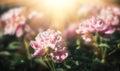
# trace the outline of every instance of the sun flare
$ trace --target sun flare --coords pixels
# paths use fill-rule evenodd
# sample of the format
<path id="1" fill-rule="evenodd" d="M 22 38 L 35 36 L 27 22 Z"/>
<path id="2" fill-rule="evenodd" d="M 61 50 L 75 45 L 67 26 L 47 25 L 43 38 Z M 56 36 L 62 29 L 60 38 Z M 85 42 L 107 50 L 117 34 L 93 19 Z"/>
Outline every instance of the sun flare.
<path id="1" fill-rule="evenodd" d="M 63 20 L 66 20 L 70 14 L 71 16 L 74 11 L 75 11 L 76 7 L 75 9 L 76 5 L 76 0 L 43 0 L 42 3 L 43 10 L 44 10 L 46 14 L 47 12 L 48 17 L 50 17 L 52 21 L 52 26 L 58 28 L 58 30 L 60 26 L 61 28 L 65 26 L 64 25 L 60 25 L 65 21 Z"/>

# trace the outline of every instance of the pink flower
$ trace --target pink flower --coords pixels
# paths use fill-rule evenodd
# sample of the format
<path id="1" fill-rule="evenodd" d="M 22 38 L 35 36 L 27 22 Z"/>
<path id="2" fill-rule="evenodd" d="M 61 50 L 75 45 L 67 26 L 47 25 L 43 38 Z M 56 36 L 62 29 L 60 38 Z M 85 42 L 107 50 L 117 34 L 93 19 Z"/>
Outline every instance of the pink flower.
<path id="1" fill-rule="evenodd" d="M 111 34 L 112 34 L 117 30 L 119 30 L 120 26 L 120 20 L 119 22 L 120 18 L 120 9 L 116 7 L 100 7 L 102 8 L 98 8 L 98 13 L 96 14 L 99 14 L 89 19 L 85 20 L 82 22 L 81 23 L 76 31 L 76 33 L 81 35 L 82 39 L 86 42 L 91 42 L 93 40 L 91 36 L 90 37 L 91 33 L 93 36 L 97 34 L 96 33 L 103 36 L 103 37 L 106 36 L 111 36 Z M 84 8 L 83 6 L 83 10 L 84 12 Z"/>
<path id="2" fill-rule="evenodd" d="M 71 38 L 76 36 L 76 30 L 78 26 L 78 24 L 77 23 L 73 23 L 71 24 L 66 28 L 65 33 L 65 37 L 67 38 Z"/>
<path id="3" fill-rule="evenodd" d="M 17 32 L 15 32 L 17 37 L 21 37 L 23 34 L 23 27 L 24 26 L 21 25 L 17 26 L 16 31 Z"/>
<path id="4" fill-rule="evenodd" d="M 82 22 L 82 24 L 80 24 L 78 29 L 76 31 L 77 34 L 80 34 L 82 38 L 85 42 L 89 43 L 93 41 L 93 38 L 91 34 L 93 34 L 93 36 L 97 33 L 101 35 L 112 35 L 110 34 L 114 33 L 115 29 L 116 28 L 114 28 L 109 24 L 105 22 L 103 22 L 105 21 L 98 17 L 93 17 L 89 19 Z"/>
<path id="5" fill-rule="evenodd" d="M 22 7 L 18 8 L 15 8 L 11 9 L 0 16 L 2 17 L 0 18 L 3 23 L 1 24 L 5 25 L 4 28 L 4 34 L 7 35 L 16 35 L 17 37 L 21 37 L 23 34 L 23 29 L 26 19 L 23 15 L 22 13 L 23 9 Z"/>
<path id="6" fill-rule="evenodd" d="M 97 17 L 93 17 L 89 19 L 84 21 L 80 24 L 78 29 L 75 31 L 79 34 L 85 34 L 90 32 L 91 33 L 99 33 L 103 32 L 104 34 L 104 32 L 108 27 L 110 25 L 106 24 L 105 23 L 102 19 L 101 19 Z"/>
<path id="7" fill-rule="evenodd" d="M 120 8 L 114 6 L 105 8 L 106 10 L 107 12 L 107 10 L 114 14 L 114 15 L 119 16 L 120 16 Z"/>
<path id="8" fill-rule="evenodd" d="M 54 49 L 56 44 L 60 42 L 61 42 L 62 38 L 61 36 L 61 32 L 58 31 L 56 32 L 53 30 L 48 29 L 47 31 L 39 33 L 36 37 L 35 39 L 36 41 L 42 43 L 40 44 L 44 46 L 42 47 L 49 47 L 53 49 Z"/>
<path id="9" fill-rule="evenodd" d="M 105 32 L 106 35 L 110 35 L 114 33 L 116 30 L 116 28 L 110 26 L 110 28 L 109 26 Z"/>
<path id="10" fill-rule="evenodd" d="M 112 26 L 118 26 L 120 22 L 119 20 L 119 16 L 114 14 L 111 10 L 104 8 L 106 9 L 103 8 L 100 12 L 100 13 L 99 17 L 105 21 L 105 23 L 110 24 Z"/>
<path id="11" fill-rule="evenodd" d="M 106 24 L 109 24 L 109 26 L 105 33 L 106 34 L 111 34 L 115 32 L 115 31 L 119 29 L 117 28 L 120 28 L 120 9 L 117 7 L 108 7 L 101 9 L 99 16 L 100 18 L 104 20 Z"/>
<path id="12" fill-rule="evenodd" d="M 35 53 L 31 55 L 33 56 L 31 57 L 37 56 L 41 56 L 45 55 L 45 49 L 41 47 L 43 46 L 40 46 L 38 42 L 34 41 L 31 41 L 30 43 L 31 47 L 35 50 Z"/>
<path id="13" fill-rule="evenodd" d="M 23 22 L 24 19 L 25 19 L 23 15 L 22 16 L 23 7 L 19 7 L 21 8 L 13 8 L 9 10 L 3 14 L 1 16 L 1 21 L 6 21 L 11 20 L 11 22 L 14 18 L 14 22 L 15 21 L 21 22 L 21 18 Z M 24 24 L 24 22 L 20 23 L 23 24 Z"/>
<path id="14" fill-rule="evenodd" d="M 81 35 L 82 38 L 86 44 L 93 42 L 93 34 L 92 36 L 89 32 L 88 34 Z"/>
<path id="15" fill-rule="evenodd" d="M 64 60 L 68 57 L 68 53 L 65 49 L 63 50 L 60 51 L 60 50 L 56 52 L 52 52 L 51 51 L 50 56 L 58 62 L 62 62 Z M 64 46 L 64 48 L 65 48 L 65 47 Z"/>
<path id="16" fill-rule="evenodd" d="M 85 26 L 86 25 L 81 23 L 79 24 L 78 29 L 76 29 L 76 32 L 77 34 L 85 34 L 88 33 L 87 27 Z M 86 27 L 86 28 L 85 28 Z"/>
<path id="17" fill-rule="evenodd" d="M 53 30 L 48 29 L 47 31 L 41 32 L 35 37 L 35 41 L 31 41 L 30 43 L 31 47 L 36 51 L 31 55 L 34 57 L 38 56 L 42 56 L 46 54 L 47 53 L 56 53 L 56 54 L 64 51 L 65 50 L 59 51 L 62 50 L 60 49 L 64 47 L 61 46 L 62 41 L 62 37 L 60 32 L 58 31 L 56 32 Z M 62 59 L 64 60 L 63 56 Z"/>
<path id="18" fill-rule="evenodd" d="M 14 25 L 10 23 L 8 24 L 6 24 L 4 28 L 4 34 L 7 35 L 7 34 L 14 35 L 17 27 L 17 24 L 14 24 Z"/>
<path id="19" fill-rule="evenodd" d="M 104 24 L 106 23 L 101 19 L 97 17 L 93 17 L 89 20 L 88 24 L 89 22 L 89 31 L 93 33 L 94 33 L 98 32 L 96 33 L 103 32 L 107 29 L 109 25 L 108 24 Z M 92 30 L 91 31 L 91 29 L 92 29 Z"/>

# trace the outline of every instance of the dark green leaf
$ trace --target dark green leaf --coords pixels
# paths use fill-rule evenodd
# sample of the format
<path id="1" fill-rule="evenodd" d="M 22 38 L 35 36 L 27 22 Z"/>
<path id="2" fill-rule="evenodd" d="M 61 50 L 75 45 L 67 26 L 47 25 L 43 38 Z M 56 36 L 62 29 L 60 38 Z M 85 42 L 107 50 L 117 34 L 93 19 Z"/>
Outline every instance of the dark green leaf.
<path id="1" fill-rule="evenodd" d="M 8 50 L 16 50 L 20 48 L 21 46 L 22 45 L 18 42 L 13 42 L 8 45 Z"/>
<path id="2" fill-rule="evenodd" d="M 67 64 L 66 65 L 66 61 L 64 64 L 66 68 L 71 69 L 71 66 Z"/>
<path id="3" fill-rule="evenodd" d="M 99 47 L 105 47 L 109 48 L 109 45 L 105 44 L 106 43 L 103 43 L 99 44 Z"/>
<path id="4" fill-rule="evenodd" d="M 12 55 L 7 51 L 1 51 L 0 54 L 2 56 L 7 56 Z"/>
<path id="5" fill-rule="evenodd" d="M 47 67 L 46 63 L 44 62 L 46 61 L 41 58 L 36 58 L 35 60 L 36 62 L 41 64 L 46 67 Z"/>
<path id="6" fill-rule="evenodd" d="M 57 68 L 56 71 L 66 71 L 62 68 Z"/>

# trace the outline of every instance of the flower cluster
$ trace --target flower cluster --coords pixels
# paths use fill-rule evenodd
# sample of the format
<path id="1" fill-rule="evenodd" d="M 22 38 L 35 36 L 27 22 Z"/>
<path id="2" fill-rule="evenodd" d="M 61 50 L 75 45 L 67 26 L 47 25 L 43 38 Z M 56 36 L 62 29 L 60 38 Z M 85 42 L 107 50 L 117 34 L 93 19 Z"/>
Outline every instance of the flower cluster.
<path id="1" fill-rule="evenodd" d="M 105 21 L 105 23 L 109 24 L 111 27 L 112 28 L 116 30 L 119 30 L 120 26 L 120 20 L 119 22 L 120 18 L 120 9 L 116 7 L 107 7 L 102 9 L 101 8 L 100 14 L 98 16 Z"/>
<path id="2" fill-rule="evenodd" d="M 61 32 L 58 31 L 56 32 L 53 30 L 48 29 L 48 30 L 44 32 L 40 32 L 35 38 L 35 41 L 31 41 L 30 43 L 31 47 L 35 50 L 34 54 L 32 54 L 33 57 L 46 55 L 49 54 L 50 56 L 51 57 L 57 61 L 58 62 L 60 62 L 64 60 L 68 55 L 66 48 L 61 46 L 62 41 Z"/>
<path id="3" fill-rule="evenodd" d="M 81 23 L 76 31 L 78 35 L 79 33 L 83 39 L 84 40 L 88 41 L 86 42 L 91 42 L 93 40 L 92 37 L 93 35 L 98 34 L 103 35 L 101 36 L 108 37 L 109 36 L 110 37 L 115 31 L 120 29 L 120 20 L 119 22 L 120 18 L 120 9 L 116 7 L 104 7 L 106 8 L 101 8 L 98 14 L 98 15 L 93 16 L 93 17 L 82 22 Z"/>
<path id="4" fill-rule="evenodd" d="M 26 21 L 26 19 L 23 15 L 22 12 L 24 8 L 22 7 L 18 8 L 14 8 L 9 10 L 3 14 L 2 14 L 0 18 L 2 23 L 3 26 L 4 24 L 4 32 L 5 36 L 6 34 L 10 35 L 14 35 L 14 34 L 18 37 L 22 36 L 23 34 L 23 28 Z"/>

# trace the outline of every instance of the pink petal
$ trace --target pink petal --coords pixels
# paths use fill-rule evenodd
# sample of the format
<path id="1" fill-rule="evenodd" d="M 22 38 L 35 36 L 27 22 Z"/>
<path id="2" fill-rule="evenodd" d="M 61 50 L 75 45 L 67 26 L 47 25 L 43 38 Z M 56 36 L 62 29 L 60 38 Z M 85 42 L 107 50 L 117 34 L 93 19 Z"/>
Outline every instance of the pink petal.
<path id="1" fill-rule="evenodd" d="M 114 33 L 116 29 L 111 27 L 109 29 L 105 31 L 105 34 L 110 34 Z"/>
<path id="2" fill-rule="evenodd" d="M 41 47 L 39 45 L 36 41 L 31 41 L 30 44 L 33 49 L 36 50 Z"/>
<path id="3" fill-rule="evenodd" d="M 35 51 L 32 55 L 32 57 L 36 57 L 45 55 L 45 49 L 40 49 L 39 47 L 39 49 Z"/>
<path id="4" fill-rule="evenodd" d="M 68 56 L 68 52 L 65 50 L 61 50 L 63 51 L 51 52 L 50 54 L 51 58 L 55 59 L 57 62 L 61 62 L 67 58 Z"/>
<path id="5" fill-rule="evenodd" d="M 21 25 L 17 27 L 16 31 L 16 35 L 17 37 L 21 37 L 23 34 L 23 25 L 22 27 Z"/>

